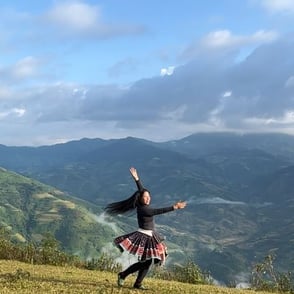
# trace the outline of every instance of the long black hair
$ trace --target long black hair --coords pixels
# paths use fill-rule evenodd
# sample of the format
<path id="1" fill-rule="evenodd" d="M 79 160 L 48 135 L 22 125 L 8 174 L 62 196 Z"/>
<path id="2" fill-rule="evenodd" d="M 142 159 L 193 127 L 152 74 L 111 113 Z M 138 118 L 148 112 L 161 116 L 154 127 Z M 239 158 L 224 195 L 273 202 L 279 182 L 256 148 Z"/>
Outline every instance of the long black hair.
<path id="1" fill-rule="evenodd" d="M 138 190 L 130 197 L 124 200 L 118 202 L 114 202 L 109 204 L 104 208 L 105 212 L 111 215 L 113 215 L 124 214 L 133 210 L 138 206 L 141 205 L 141 198 L 145 191 L 150 192 L 146 189 L 141 189 L 143 190 Z"/>

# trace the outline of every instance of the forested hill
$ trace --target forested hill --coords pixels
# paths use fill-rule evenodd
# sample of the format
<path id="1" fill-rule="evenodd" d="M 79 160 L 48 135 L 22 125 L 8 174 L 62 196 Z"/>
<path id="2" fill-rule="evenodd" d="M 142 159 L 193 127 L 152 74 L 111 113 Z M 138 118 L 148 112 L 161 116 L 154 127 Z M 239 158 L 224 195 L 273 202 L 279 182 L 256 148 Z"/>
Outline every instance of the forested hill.
<path id="1" fill-rule="evenodd" d="M 98 256 L 102 247 L 114 237 L 115 231 L 106 222 L 99 218 L 101 214 L 101 208 L 82 200 L 74 198 L 57 189 L 34 180 L 6 170 L 2 167 L 0 170 L 0 217 L 1 233 L 5 233 L 12 238 L 13 241 L 21 243 L 27 242 L 37 244 L 49 233 L 56 237 L 65 251 L 72 254 L 76 254 L 83 258 Z"/>

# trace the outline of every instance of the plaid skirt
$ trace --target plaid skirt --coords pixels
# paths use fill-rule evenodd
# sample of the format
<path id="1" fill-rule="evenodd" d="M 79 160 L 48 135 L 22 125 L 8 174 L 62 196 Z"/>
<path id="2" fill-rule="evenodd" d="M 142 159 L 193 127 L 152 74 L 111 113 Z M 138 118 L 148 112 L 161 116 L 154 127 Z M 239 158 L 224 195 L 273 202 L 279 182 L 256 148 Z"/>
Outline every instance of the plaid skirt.
<path id="1" fill-rule="evenodd" d="M 153 235 L 151 236 L 138 231 L 136 231 L 118 237 L 114 239 L 114 243 L 122 252 L 125 251 L 130 252 L 128 253 L 138 256 L 139 261 L 144 261 L 150 259 L 154 259 L 155 263 L 163 264 L 167 256 L 167 248 L 163 240 L 164 240 L 157 232 L 153 232 Z"/>

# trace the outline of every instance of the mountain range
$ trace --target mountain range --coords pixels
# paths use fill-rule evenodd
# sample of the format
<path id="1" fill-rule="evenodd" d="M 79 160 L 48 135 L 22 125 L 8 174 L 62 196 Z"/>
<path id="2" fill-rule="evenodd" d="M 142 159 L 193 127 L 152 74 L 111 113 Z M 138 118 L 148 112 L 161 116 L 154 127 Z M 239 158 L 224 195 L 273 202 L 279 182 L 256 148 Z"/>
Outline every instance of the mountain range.
<path id="1" fill-rule="evenodd" d="M 37 239 L 46 231 L 52 231 L 67 251 L 80 253 L 83 257 L 98 254 L 99 250 L 111 242 L 113 237 L 120 232 L 135 229 L 136 225 L 134 216 L 114 218 L 102 215 L 106 224 L 100 219 L 103 208 L 107 203 L 124 199 L 134 193 L 135 187 L 128 170 L 132 166 L 136 167 L 144 184 L 151 192 L 153 206 L 167 206 L 179 200 L 186 200 L 188 204 L 186 209 L 156 217 L 157 230 L 166 237 L 170 250 L 169 263 L 179 262 L 188 257 L 194 260 L 204 270 L 210 272 L 215 279 L 226 283 L 248 278 L 252 265 L 260 260 L 270 252 L 275 252 L 278 269 L 285 270 L 294 270 L 294 191 L 293 187 L 294 167 L 294 136 L 282 134 L 261 134 L 199 133 L 181 139 L 160 143 L 132 137 L 106 140 L 100 139 L 84 139 L 50 146 L 32 147 L 17 147 L 0 145 L 1 187 L 1 204 L 0 216 L 2 224 L 13 231 L 19 239 Z M 108 225 L 115 222 L 114 228 Z"/>

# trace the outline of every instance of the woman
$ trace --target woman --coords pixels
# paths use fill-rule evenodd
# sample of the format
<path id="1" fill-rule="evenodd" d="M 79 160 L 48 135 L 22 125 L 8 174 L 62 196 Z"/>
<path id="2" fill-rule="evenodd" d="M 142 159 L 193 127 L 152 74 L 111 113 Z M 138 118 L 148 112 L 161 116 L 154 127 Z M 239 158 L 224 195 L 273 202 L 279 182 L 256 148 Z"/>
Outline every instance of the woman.
<path id="1" fill-rule="evenodd" d="M 149 206 L 151 199 L 150 192 L 144 188 L 140 180 L 136 168 L 130 168 L 130 172 L 137 185 L 138 190 L 129 198 L 125 200 L 107 205 L 106 212 L 113 215 L 125 213 L 135 209 L 137 210 L 138 230 L 122 236 L 115 238 L 114 243 L 121 251 L 126 251 L 137 256 L 139 261 L 118 274 L 118 280 L 117 282 L 119 287 L 123 286 L 125 278 L 129 275 L 137 271 L 138 273 L 136 280 L 134 284 L 134 288 L 141 289 L 145 289 L 142 283 L 153 261 L 156 264 L 163 264 L 167 255 L 166 251 L 166 247 L 160 235 L 154 231 L 154 221 L 153 216 L 169 212 L 177 209 L 181 209 L 186 206 L 186 202 L 178 202 L 172 206 L 161 208 L 152 208 Z"/>

